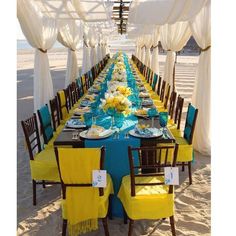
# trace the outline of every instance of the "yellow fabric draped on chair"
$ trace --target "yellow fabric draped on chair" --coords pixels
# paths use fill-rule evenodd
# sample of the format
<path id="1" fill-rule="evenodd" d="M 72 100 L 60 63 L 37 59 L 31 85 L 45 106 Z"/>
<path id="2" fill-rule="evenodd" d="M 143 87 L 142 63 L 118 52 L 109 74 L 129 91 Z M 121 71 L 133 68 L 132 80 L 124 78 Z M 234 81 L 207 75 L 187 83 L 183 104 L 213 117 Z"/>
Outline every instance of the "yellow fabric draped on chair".
<path id="1" fill-rule="evenodd" d="M 110 176 L 107 176 L 107 186 L 104 190 L 104 195 L 99 198 L 99 189 L 91 186 L 82 187 L 76 186 L 66 186 L 65 200 L 63 198 L 62 205 L 63 219 L 67 219 L 69 234 L 73 236 L 95 230 L 98 228 L 98 218 L 106 216 L 108 208 L 108 197 L 113 191 L 112 182 Z M 101 148 L 58 148 L 58 160 L 61 178 L 62 181 L 65 185 L 70 184 L 92 184 L 92 170 L 99 170 L 100 166 Z"/>

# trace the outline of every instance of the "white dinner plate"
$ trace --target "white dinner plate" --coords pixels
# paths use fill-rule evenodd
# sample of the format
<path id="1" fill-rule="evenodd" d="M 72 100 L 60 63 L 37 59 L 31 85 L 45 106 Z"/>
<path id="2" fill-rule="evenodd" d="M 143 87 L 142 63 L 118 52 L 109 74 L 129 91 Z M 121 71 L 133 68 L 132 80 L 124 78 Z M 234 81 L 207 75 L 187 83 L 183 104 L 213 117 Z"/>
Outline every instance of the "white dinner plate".
<path id="1" fill-rule="evenodd" d="M 136 133 L 134 129 L 129 131 L 129 134 L 132 136 L 140 138 L 157 138 L 162 136 L 163 134 L 161 130 L 156 128 L 149 128 L 149 131 L 150 129 L 153 133 L 153 135 L 148 135 L 148 136 L 137 134 L 139 133 Z"/>
<path id="2" fill-rule="evenodd" d="M 96 139 L 94 140 L 106 138 L 111 136 L 114 132 L 114 130 L 109 129 L 109 132 L 102 136 L 96 136 L 90 137 L 92 136 L 87 136 L 87 134 L 88 130 L 83 131 L 80 133 L 80 137 L 84 138 L 85 139 Z"/>

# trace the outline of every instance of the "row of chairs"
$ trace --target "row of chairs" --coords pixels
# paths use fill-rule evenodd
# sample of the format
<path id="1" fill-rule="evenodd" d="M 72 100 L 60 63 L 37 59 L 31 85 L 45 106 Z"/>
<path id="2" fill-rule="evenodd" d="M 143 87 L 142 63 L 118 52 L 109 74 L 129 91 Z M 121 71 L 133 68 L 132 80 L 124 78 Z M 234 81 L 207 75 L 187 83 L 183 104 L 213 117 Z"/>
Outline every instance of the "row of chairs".
<path id="1" fill-rule="evenodd" d="M 170 85 L 164 80 L 141 62 L 138 58 L 132 55 L 132 59 L 134 63 L 137 67 L 140 72 L 143 76 L 146 82 L 149 87 L 149 92 L 153 94 L 154 103 L 159 111 L 167 111 L 169 115 L 169 118 L 167 127 L 169 128 L 176 140 L 179 145 L 177 160 L 177 165 L 182 165 L 182 171 L 184 171 L 186 166 L 188 166 L 189 176 L 189 183 L 192 184 L 191 162 L 192 164 L 194 154 L 192 145 L 195 127 L 198 113 L 198 109 L 189 103 L 185 122 L 185 126 L 183 132 L 181 130 L 181 120 L 183 107 L 184 103 L 184 99 L 179 95 L 177 96 L 177 92 L 173 90 L 170 94 Z M 155 98 L 158 100 L 155 103 Z M 178 99 L 176 103 L 176 98 Z"/>
<path id="2" fill-rule="evenodd" d="M 35 113 L 28 119 L 21 121 L 21 123 L 23 130 L 30 159 L 30 163 L 33 191 L 33 205 L 36 205 L 36 185 L 42 184 L 44 188 L 48 184 L 58 184 L 60 181 L 53 145 L 54 141 L 63 128 L 66 121 L 73 112 L 72 108 L 76 106 L 84 92 L 81 86 L 82 86 L 83 76 L 85 79 L 85 84 L 88 79 L 87 75 L 83 75 L 74 82 L 71 83 L 66 89 L 58 91 L 56 96 L 49 101 L 51 113 L 50 115 L 48 104 L 46 104 L 37 110 L 38 119 Z M 94 76 L 90 79 L 94 80 L 97 75 L 103 70 L 110 56 L 108 55 L 99 63 L 86 74 L 90 73 Z M 43 138 L 43 145 L 41 142 L 41 133 Z M 40 125 L 40 130 L 38 127 L 38 120 Z"/>

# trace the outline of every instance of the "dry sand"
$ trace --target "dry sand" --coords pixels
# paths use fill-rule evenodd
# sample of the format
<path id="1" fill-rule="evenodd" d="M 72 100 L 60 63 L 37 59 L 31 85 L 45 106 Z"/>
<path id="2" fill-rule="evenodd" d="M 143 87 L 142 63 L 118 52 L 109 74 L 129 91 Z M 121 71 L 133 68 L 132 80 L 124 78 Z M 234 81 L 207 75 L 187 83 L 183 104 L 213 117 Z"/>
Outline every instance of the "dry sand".
<path id="1" fill-rule="evenodd" d="M 44 189 L 40 186 L 37 187 L 37 206 L 32 206 L 32 189 L 29 165 L 29 159 L 28 154 L 24 147 L 24 136 L 20 125 L 20 121 L 30 116 L 33 112 L 33 54 L 31 50 L 18 52 L 17 57 L 17 145 L 17 224 L 18 222 L 17 231 L 18 235 L 56 236 L 61 234 L 61 229 L 60 186 L 51 186 Z M 176 210 L 175 217 L 177 235 L 198 236 L 210 235 L 210 227 L 211 221 L 210 212 L 211 206 L 210 202 L 211 196 L 211 177 L 210 158 L 195 152 L 195 162 L 193 165 L 193 185 L 188 185 L 187 171 L 180 173 L 181 186 L 176 187 L 175 194 L 175 206 Z M 198 56 L 179 56 L 176 71 L 176 84 L 178 93 L 185 97 L 185 106 L 183 119 L 185 119 L 187 105 L 190 100 L 193 89 Z M 61 49 L 58 53 L 53 50 L 49 52 L 49 57 L 55 94 L 58 89 L 62 89 L 64 85 L 65 70 L 67 57 L 66 50 Z M 135 222 L 134 231 L 134 235 L 171 235 L 169 220 L 161 221 L 151 221 L 143 220 Z M 128 231 L 128 225 L 124 225 L 122 219 L 117 218 L 113 220 L 109 220 L 109 230 L 111 236 L 116 236 L 127 235 Z M 101 221 L 99 230 L 85 235 L 104 235 Z M 165 56 L 160 54 L 160 63 L 161 75 L 163 72 Z M 81 65 L 82 56 L 80 52 L 78 55 L 78 64 Z"/>

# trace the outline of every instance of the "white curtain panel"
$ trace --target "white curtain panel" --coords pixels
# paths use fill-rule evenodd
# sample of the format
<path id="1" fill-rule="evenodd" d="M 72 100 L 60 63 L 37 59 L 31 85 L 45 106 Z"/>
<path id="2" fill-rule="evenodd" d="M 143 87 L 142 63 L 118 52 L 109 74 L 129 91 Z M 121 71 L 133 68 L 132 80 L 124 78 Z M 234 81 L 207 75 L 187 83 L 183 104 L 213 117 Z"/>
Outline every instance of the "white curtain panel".
<path id="1" fill-rule="evenodd" d="M 151 63 L 151 54 L 150 50 L 152 46 L 153 42 L 152 37 L 152 35 L 146 35 L 145 38 L 145 43 L 146 49 L 145 60 L 144 64 L 149 67 L 150 67 Z"/>
<path id="2" fill-rule="evenodd" d="M 53 98 L 53 87 L 48 58 L 47 51 L 49 49 L 53 46 L 56 41 L 58 31 L 57 28 L 57 23 L 55 19 L 43 14 L 35 1 L 29 0 L 17 0 L 17 15 L 22 31 L 30 45 L 35 48 L 34 71 L 34 93 L 33 91 L 34 99 L 34 111 L 36 111 L 43 105 Z"/>
<path id="3" fill-rule="evenodd" d="M 87 37 L 87 33 L 85 29 L 84 32 L 84 34 L 83 39 L 84 37 L 83 46 L 83 52 L 82 69 L 82 75 L 89 71 L 90 70 L 92 66 L 91 67 L 90 53 L 90 49 Z"/>
<path id="4" fill-rule="evenodd" d="M 199 56 L 199 60 L 195 84 L 194 91 L 192 99 L 192 103 L 199 109 L 195 131 L 193 143 L 196 150 L 206 155 L 210 155 L 211 151 L 211 134 L 210 130 L 211 108 L 211 67 L 210 69 L 211 61 L 211 48 L 210 50 L 211 42 L 211 3 L 209 0 L 201 12 L 190 22 L 190 26 L 193 36 L 198 44 L 203 50 Z"/>
<path id="5" fill-rule="evenodd" d="M 178 22 L 172 25 L 166 24 L 160 27 L 160 39 L 162 46 L 166 51 L 167 49 L 167 53 L 164 72 L 164 81 L 165 79 L 167 83 L 169 83 L 172 88 L 173 86 L 173 72 L 175 60 L 175 52 L 180 50 L 185 46 L 191 35 L 191 33 L 188 22 Z"/>
<path id="6" fill-rule="evenodd" d="M 67 20 L 67 21 L 64 20 L 59 22 L 59 30 L 57 40 L 61 43 L 66 47 L 68 48 L 67 67 L 65 82 L 65 88 L 78 77 L 78 70 L 77 59 L 76 50 L 79 44 L 79 43 L 82 39 L 83 32 L 82 29 L 82 25 L 80 21 L 71 20 Z"/>
<path id="7" fill-rule="evenodd" d="M 96 65 L 97 60 L 96 45 L 97 41 L 96 36 L 97 36 L 95 31 L 94 28 L 90 27 L 89 32 L 88 30 L 88 34 L 89 46 L 91 47 L 90 52 L 91 67 L 94 67 L 92 66 Z"/>
<path id="8" fill-rule="evenodd" d="M 206 0 L 166 0 L 133 0 L 130 6 L 129 11 L 128 23 L 139 24 L 144 24 L 146 25 L 153 24 L 157 25 L 172 24 L 178 21 L 186 21 L 191 19 L 199 13 L 201 9 L 205 4 Z"/>
<path id="9" fill-rule="evenodd" d="M 153 35 L 153 44 L 152 44 L 154 48 L 152 54 L 151 64 L 151 68 L 155 74 L 159 75 L 159 59 L 158 61 L 159 53 L 158 43 L 159 41 L 159 27 L 157 27 Z"/>

